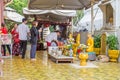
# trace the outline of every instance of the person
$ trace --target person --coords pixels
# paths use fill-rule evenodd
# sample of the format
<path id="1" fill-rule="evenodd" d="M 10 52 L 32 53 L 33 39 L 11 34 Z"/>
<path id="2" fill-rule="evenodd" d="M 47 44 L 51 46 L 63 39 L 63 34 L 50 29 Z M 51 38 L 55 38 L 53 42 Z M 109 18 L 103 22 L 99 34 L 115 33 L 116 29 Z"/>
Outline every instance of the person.
<path id="1" fill-rule="evenodd" d="M 12 55 L 14 55 L 18 56 L 20 53 L 20 44 L 19 35 L 17 31 L 16 33 L 16 29 L 18 26 L 18 24 L 14 24 L 14 26 L 11 32 L 13 40 L 13 46 L 12 51 Z"/>
<path id="2" fill-rule="evenodd" d="M 85 50 L 88 52 L 93 52 L 94 44 L 94 39 L 93 39 L 91 34 L 89 33 L 88 32 L 88 37 L 87 44 L 88 48 Z"/>
<path id="3" fill-rule="evenodd" d="M 32 28 L 30 29 L 31 37 L 30 43 L 31 41 L 31 46 L 30 57 L 32 61 L 37 60 L 35 59 L 36 51 L 37 43 L 38 37 L 39 35 L 37 34 L 43 30 L 40 29 L 38 33 L 38 31 L 36 27 L 37 27 L 38 23 L 37 21 L 33 21 L 32 24 Z"/>
<path id="4" fill-rule="evenodd" d="M 2 45 L 4 54 L 3 56 L 6 56 L 6 46 L 9 52 L 10 55 L 11 53 L 10 45 L 8 44 L 4 44 Z M 1 26 L 1 34 L 6 34 L 4 35 L 8 34 L 8 31 L 4 23 L 2 23 Z"/>
<path id="5" fill-rule="evenodd" d="M 46 36 L 45 40 L 47 43 L 48 48 L 50 45 L 51 47 L 51 42 L 54 41 L 58 43 L 58 39 L 57 41 L 58 37 L 59 35 L 60 37 L 60 31 L 56 31 L 52 32 L 48 35 Z"/>
<path id="6" fill-rule="evenodd" d="M 17 27 L 16 32 L 18 32 L 20 41 L 20 52 L 22 56 L 22 59 L 26 58 L 25 57 L 27 45 L 27 36 L 30 35 L 30 31 L 28 26 L 26 25 L 27 23 L 27 19 L 25 18 L 22 19 L 22 24 L 21 24 Z"/>

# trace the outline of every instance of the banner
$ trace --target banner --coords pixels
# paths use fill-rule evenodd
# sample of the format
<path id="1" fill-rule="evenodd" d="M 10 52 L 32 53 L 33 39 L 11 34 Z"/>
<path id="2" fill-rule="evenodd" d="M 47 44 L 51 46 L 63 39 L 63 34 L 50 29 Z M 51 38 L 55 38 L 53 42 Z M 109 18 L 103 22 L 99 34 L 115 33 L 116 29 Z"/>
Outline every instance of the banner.
<path id="1" fill-rule="evenodd" d="M 1 45 L 5 45 L 12 44 L 12 38 L 11 34 L 0 34 L 0 43 Z"/>

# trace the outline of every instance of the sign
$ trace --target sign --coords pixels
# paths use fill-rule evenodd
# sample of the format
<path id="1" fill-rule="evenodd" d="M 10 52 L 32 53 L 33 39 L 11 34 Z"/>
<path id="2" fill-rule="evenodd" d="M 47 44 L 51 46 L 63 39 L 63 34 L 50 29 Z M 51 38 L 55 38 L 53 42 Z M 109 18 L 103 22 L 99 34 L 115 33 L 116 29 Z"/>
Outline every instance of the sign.
<path id="1" fill-rule="evenodd" d="M 12 44 L 12 38 L 11 34 L 0 34 L 0 43 L 1 45 L 5 45 Z"/>

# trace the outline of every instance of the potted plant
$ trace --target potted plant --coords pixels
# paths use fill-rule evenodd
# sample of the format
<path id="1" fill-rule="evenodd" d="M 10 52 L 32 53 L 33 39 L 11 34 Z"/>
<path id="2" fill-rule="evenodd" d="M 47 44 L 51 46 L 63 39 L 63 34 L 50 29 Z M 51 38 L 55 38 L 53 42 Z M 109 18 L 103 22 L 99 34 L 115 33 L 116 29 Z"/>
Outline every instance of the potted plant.
<path id="1" fill-rule="evenodd" d="M 118 62 L 117 61 L 119 56 L 118 43 L 118 38 L 114 35 L 110 35 L 110 37 L 109 35 L 107 39 L 108 49 L 108 55 L 110 59 L 110 61 Z"/>
<path id="2" fill-rule="evenodd" d="M 94 51 L 98 56 L 100 54 L 101 42 L 101 35 L 99 34 L 100 35 L 95 35 L 94 38 Z"/>

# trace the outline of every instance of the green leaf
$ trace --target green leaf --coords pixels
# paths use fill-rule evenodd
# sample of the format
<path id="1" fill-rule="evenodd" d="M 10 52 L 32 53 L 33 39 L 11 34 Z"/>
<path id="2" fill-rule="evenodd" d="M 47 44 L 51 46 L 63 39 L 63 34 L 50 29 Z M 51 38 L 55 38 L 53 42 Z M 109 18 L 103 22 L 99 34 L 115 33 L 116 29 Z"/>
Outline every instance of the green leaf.
<path id="1" fill-rule="evenodd" d="M 101 46 L 101 35 L 95 35 L 94 38 L 94 47 L 96 48 L 100 48 Z"/>
<path id="2" fill-rule="evenodd" d="M 109 49 L 114 50 L 118 50 L 118 38 L 114 35 L 110 35 L 109 37 L 108 35 L 107 42 Z"/>
<path id="3" fill-rule="evenodd" d="M 17 12 L 22 15 L 24 15 L 22 13 L 22 9 L 26 7 L 27 7 L 28 1 L 29 0 L 13 0 L 13 2 L 9 5 L 7 6 L 10 7 L 16 10 L 16 12 Z"/>

